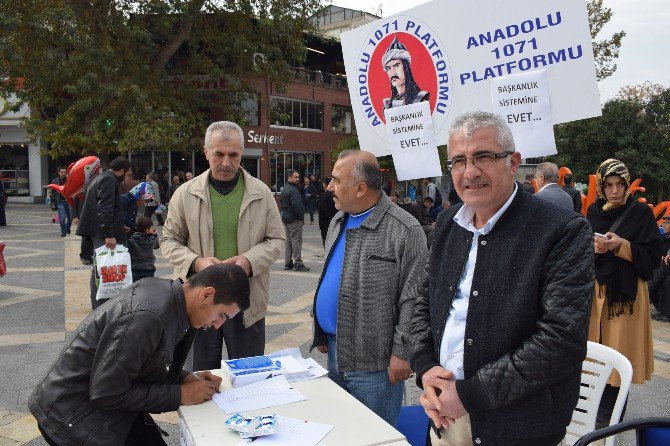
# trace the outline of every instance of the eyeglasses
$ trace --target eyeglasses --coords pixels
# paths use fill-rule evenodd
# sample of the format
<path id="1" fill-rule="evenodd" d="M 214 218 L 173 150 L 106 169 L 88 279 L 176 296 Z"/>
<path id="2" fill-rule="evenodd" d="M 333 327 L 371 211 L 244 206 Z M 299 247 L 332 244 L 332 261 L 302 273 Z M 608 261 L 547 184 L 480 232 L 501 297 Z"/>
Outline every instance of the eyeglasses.
<path id="1" fill-rule="evenodd" d="M 484 152 L 476 155 L 471 158 L 458 156 L 447 161 L 447 168 L 451 171 L 461 172 L 465 170 L 468 161 L 470 161 L 474 167 L 481 168 L 485 168 L 490 166 L 498 159 L 505 158 L 515 152 L 511 151 L 505 151 L 496 153 L 492 152 Z"/>

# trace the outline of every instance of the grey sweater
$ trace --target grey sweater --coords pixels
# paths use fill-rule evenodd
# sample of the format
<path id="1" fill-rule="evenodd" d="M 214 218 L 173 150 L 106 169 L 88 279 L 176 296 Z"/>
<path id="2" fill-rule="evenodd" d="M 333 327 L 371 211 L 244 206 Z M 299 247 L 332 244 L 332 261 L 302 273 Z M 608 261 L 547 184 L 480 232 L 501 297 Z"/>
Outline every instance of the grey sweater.
<path id="1" fill-rule="evenodd" d="M 409 359 L 409 342 L 410 322 L 423 268 L 428 254 L 424 232 L 416 219 L 392 203 L 382 191 L 379 201 L 371 213 L 359 228 L 346 230 L 345 253 L 338 296 L 337 347 L 338 372 L 387 370 L 391 354 L 404 359 Z M 314 322 L 314 338 L 312 348 L 327 344 L 327 338 L 316 317 L 316 300 L 331 251 L 339 236 L 346 214 L 339 211 L 330 223 L 326 243 L 327 260 L 316 291 L 313 310 Z"/>

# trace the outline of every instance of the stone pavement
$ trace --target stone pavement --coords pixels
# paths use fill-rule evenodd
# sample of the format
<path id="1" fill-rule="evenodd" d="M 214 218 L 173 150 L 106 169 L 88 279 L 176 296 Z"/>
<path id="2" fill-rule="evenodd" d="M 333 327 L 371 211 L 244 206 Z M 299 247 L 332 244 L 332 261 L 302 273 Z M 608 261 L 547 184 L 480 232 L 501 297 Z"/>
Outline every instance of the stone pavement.
<path id="1" fill-rule="evenodd" d="M 90 311 L 88 280 L 90 270 L 79 262 L 79 237 L 71 235 L 61 239 L 58 224 L 51 224 L 51 214 L 47 206 L 10 203 L 7 207 L 8 227 L 0 227 L 0 240 L 6 243 L 5 257 L 8 267 L 8 274 L 0 280 L 0 446 L 19 445 L 45 445 L 27 408 L 27 399 L 33 387 L 54 360 L 67 336 Z M 310 310 L 317 281 L 322 269 L 323 253 L 318 224 L 304 226 L 303 260 L 311 270 L 308 274 L 283 270 L 283 256 L 271 267 L 270 302 L 267 319 L 267 352 L 298 345 L 307 357 L 312 331 Z M 626 419 L 648 416 L 670 416 L 670 361 L 670 322 L 654 320 L 653 327 L 656 358 L 654 378 L 645 385 L 633 385 Z M 162 427 L 170 433 L 168 444 L 178 445 L 177 417 L 175 412 L 156 416 Z M 157 250 L 157 276 L 169 278 L 172 270 Z M 408 391 L 408 403 L 417 405 L 419 392 L 412 381 Z M 325 366 L 325 356 L 314 350 L 311 355 Z M 635 444 L 629 437 L 621 439 L 618 444 Z"/>

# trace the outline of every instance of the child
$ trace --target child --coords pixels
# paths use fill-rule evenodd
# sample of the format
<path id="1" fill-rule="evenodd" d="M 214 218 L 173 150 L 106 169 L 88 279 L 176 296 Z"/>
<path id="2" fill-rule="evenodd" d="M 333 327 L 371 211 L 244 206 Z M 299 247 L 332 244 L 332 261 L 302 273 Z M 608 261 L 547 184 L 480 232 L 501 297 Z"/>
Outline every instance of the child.
<path id="1" fill-rule="evenodd" d="M 128 239 L 128 249 L 131 256 L 131 269 L 134 282 L 146 277 L 153 277 L 155 272 L 155 257 L 153 250 L 159 248 L 159 242 L 156 233 L 156 229 L 152 227 L 152 219 L 145 217 L 138 217 L 136 224 L 137 231 Z"/>

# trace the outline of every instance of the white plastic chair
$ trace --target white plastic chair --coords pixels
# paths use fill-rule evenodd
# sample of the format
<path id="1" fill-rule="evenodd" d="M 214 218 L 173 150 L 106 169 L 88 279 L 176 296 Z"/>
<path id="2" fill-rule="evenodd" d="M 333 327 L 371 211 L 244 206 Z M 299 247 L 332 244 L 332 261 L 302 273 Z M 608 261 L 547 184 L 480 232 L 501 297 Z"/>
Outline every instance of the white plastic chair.
<path id="1" fill-rule="evenodd" d="M 595 430 L 596 417 L 602 394 L 613 369 L 619 373 L 621 380 L 621 384 L 609 424 L 613 425 L 618 423 L 629 391 L 633 372 L 631 363 L 624 355 L 609 347 L 589 341 L 587 345 L 587 359 L 583 362 L 580 395 L 577 406 L 574 410 L 571 423 L 567 428 L 567 434 L 565 438 L 568 445 L 572 445 L 584 435 Z M 615 436 L 611 436 L 605 440 L 605 446 L 614 446 Z"/>

